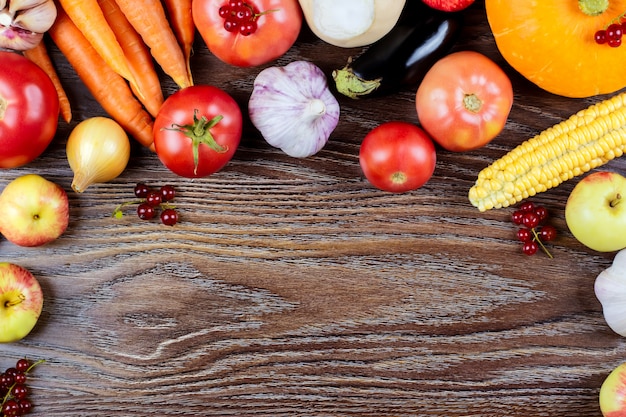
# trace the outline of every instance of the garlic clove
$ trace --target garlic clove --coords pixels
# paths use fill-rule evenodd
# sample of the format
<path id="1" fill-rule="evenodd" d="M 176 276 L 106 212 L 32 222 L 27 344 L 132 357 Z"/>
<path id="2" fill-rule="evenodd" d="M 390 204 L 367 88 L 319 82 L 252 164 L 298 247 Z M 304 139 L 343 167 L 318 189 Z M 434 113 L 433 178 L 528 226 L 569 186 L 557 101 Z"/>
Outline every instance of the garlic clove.
<path id="1" fill-rule="evenodd" d="M 20 28 L 34 32 L 43 33 L 50 29 L 56 18 L 57 14 L 57 10 L 54 3 L 46 1 L 33 6 L 29 9 L 17 14 L 14 20 L 13 25 Z"/>

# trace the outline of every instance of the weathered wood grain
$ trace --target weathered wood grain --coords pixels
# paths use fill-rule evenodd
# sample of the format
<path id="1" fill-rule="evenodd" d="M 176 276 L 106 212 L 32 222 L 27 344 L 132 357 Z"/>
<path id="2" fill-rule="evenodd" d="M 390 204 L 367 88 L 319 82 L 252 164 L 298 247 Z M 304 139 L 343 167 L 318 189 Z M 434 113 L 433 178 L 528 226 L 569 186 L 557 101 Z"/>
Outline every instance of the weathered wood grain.
<path id="1" fill-rule="evenodd" d="M 358 145 L 367 131 L 381 122 L 398 119 L 416 122 L 413 88 L 390 97 L 352 101 L 341 97 L 341 120 L 327 147 L 316 156 L 302 160 L 291 158 L 265 144 L 247 121 L 245 138 L 233 161 L 221 173 L 194 181 L 176 177 L 161 165 L 155 155 L 135 145 L 128 170 L 116 181 L 91 187 L 79 195 L 70 191 L 71 173 L 63 150 L 70 127 L 61 123 L 56 141 L 37 161 L 25 167 L 0 172 L 0 187 L 23 173 L 36 172 L 64 186 L 70 195 L 71 224 L 64 236 L 41 248 L 20 248 L 0 239 L 0 260 L 22 264 L 38 276 L 46 294 L 44 312 L 35 330 L 22 342 L 0 346 L 0 366 L 6 367 L 22 356 L 47 359 L 30 377 L 36 416 L 202 415 L 207 416 L 601 416 L 596 400 L 601 382 L 626 356 L 626 342 L 607 328 L 593 290 L 594 277 L 611 263 L 612 255 L 589 251 L 570 236 L 564 220 L 564 206 L 575 180 L 534 198 L 548 208 L 560 237 L 550 246 L 555 259 L 538 254 L 531 258 L 521 254 L 508 209 L 479 213 L 466 198 L 479 170 L 514 146 L 598 99 L 572 100 L 544 93 L 514 72 L 499 56 L 484 16 L 484 3 L 478 0 L 468 11 L 466 30 L 456 49 L 480 50 L 503 66 L 515 85 L 515 103 L 505 131 L 484 149 L 460 154 L 439 151 L 435 175 L 424 188 L 401 196 L 377 191 L 364 180 L 358 164 Z M 174 184 L 182 222 L 171 228 L 138 220 L 130 207 L 121 220 L 110 216 L 116 205 L 132 198 L 132 187 L 140 180 L 153 185 Z M 215 60 L 198 39 L 192 61 L 196 82 L 223 86 L 245 108 L 258 69 L 232 68 Z M 344 65 L 349 55 L 360 52 L 325 45 L 305 30 L 297 44 L 277 64 L 299 59 L 312 60 L 327 72 Z M 71 95 L 76 122 L 102 111 L 55 48 L 51 52 Z M 617 159 L 605 168 L 623 171 L 626 162 Z M 164 76 L 164 91 L 169 95 L 176 87 Z"/>

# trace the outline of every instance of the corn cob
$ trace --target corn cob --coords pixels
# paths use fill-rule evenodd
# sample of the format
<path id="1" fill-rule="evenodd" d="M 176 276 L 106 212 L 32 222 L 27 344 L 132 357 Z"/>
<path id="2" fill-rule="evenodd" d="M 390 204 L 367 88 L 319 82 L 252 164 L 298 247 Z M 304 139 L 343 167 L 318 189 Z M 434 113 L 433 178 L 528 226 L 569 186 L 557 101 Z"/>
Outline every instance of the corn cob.
<path id="1" fill-rule="evenodd" d="M 507 207 L 536 194 L 557 186 L 567 180 L 580 175 L 621 156 L 626 148 L 626 92 L 623 92 L 578 112 L 567 119 L 549 128 L 532 138 L 527 140 L 481 171 L 474 186 L 469 189 L 469 201 L 482 212 L 494 208 Z"/>

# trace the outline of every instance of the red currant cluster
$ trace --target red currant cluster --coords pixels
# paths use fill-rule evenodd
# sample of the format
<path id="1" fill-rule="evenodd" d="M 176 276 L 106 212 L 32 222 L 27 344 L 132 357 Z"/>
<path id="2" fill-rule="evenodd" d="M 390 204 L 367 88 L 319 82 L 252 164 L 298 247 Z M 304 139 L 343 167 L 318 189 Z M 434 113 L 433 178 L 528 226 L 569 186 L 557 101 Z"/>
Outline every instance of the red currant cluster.
<path id="1" fill-rule="evenodd" d="M 29 391 L 26 385 L 27 375 L 31 369 L 42 361 L 32 363 L 28 360 L 23 358 L 18 360 L 14 367 L 7 368 L 0 376 L 0 394 L 2 398 L 2 407 L 1 411 L 3 417 L 20 416 L 27 414 L 32 410 L 32 404 L 28 398 Z"/>
<path id="2" fill-rule="evenodd" d="M 617 21 L 610 24 L 604 29 L 600 29 L 595 33 L 594 37 L 597 44 L 606 44 L 611 47 L 619 47 L 622 43 L 622 37 L 624 32 L 626 32 L 626 20 L 622 21 L 622 17 Z"/>
<path id="3" fill-rule="evenodd" d="M 536 205 L 531 202 L 524 202 L 512 213 L 512 219 L 513 223 L 522 227 L 517 230 L 517 238 L 523 243 L 522 252 L 527 255 L 532 255 L 536 253 L 540 247 L 551 259 L 552 256 L 543 243 L 556 239 L 557 231 L 553 226 L 544 224 L 548 217 L 548 212 L 545 207 Z"/>
<path id="4" fill-rule="evenodd" d="M 154 218 L 157 213 L 157 209 L 161 207 L 160 219 L 163 224 L 169 226 L 174 226 L 178 221 L 178 213 L 174 207 L 168 204 L 174 199 L 176 193 L 175 188 L 171 185 L 165 185 L 156 190 L 152 189 L 143 183 L 138 183 L 134 188 L 134 194 L 140 200 L 123 203 L 117 206 L 113 214 L 115 218 L 122 218 L 122 208 L 131 204 L 138 204 L 137 211 L 137 216 L 143 220 L 150 220 Z"/>
<path id="5" fill-rule="evenodd" d="M 244 36 L 248 36 L 254 33 L 257 29 L 257 18 L 260 14 L 254 10 L 253 6 L 241 0 L 231 0 L 219 8 L 219 14 L 224 20 L 224 29 L 229 32 L 237 32 Z"/>

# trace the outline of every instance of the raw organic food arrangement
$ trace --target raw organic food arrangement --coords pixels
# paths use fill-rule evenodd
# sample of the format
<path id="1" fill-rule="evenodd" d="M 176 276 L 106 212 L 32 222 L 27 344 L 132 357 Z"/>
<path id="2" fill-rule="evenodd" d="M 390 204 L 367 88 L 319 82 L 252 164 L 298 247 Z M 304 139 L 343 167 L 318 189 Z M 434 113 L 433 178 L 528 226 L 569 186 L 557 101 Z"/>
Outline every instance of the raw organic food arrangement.
<path id="1" fill-rule="evenodd" d="M 462 200 L 451 196 L 440 209 L 443 224 L 419 227 L 436 252 L 462 238 L 453 234 L 455 212 L 472 209 L 478 226 L 497 221 L 500 229 L 484 241 L 493 251 L 508 252 L 514 264 L 542 262 L 548 272 L 565 238 L 580 248 L 572 261 L 572 275 L 579 272 L 574 262 L 584 262 L 583 254 L 609 262 L 581 292 L 592 292 L 602 309 L 602 329 L 618 339 L 616 352 L 625 352 L 626 315 L 626 177 L 611 165 L 626 150 L 626 46 L 621 45 L 626 26 L 626 0 L 556 0 L 533 2 L 506 0 L 149 0 L 0 0 L 0 301 L 0 343 L 13 357 L 21 348 L 34 353 L 36 333 L 49 331 L 42 317 L 54 314 L 55 294 L 48 279 L 40 280 L 46 265 L 22 265 L 22 258 L 5 253 L 23 253 L 42 262 L 59 247 L 77 244 L 74 235 L 90 225 L 81 219 L 93 215 L 95 196 L 129 177 L 138 179 L 124 201 L 107 202 L 111 209 L 98 213 L 119 236 L 146 227 L 146 244 L 179 231 L 198 235 L 193 217 L 211 197 L 211 190 L 200 194 L 201 184 L 227 188 L 235 170 L 269 169 L 277 162 L 295 165 L 287 182 L 307 184 L 296 169 L 303 166 L 310 172 L 339 153 L 356 177 L 352 199 L 372 199 L 380 210 L 381 225 L 396 220 L 384 208 L 397 199 L 415 196 L 418 206 L 438 194 L 436 185 L 445 180 L 461 188 Z M 56 352 L 49 350 L 46 357 L 19 357 L 0 376 L 1 416 L 48 415 L 47 404 L 37 399 L 37 375 L 52 373 Z M 600 414 L 606 417 L 626 416 L 626 355 L 605 371 L 594 393 Z M 364 132 L 342 144 L 352 105 L 390 106 L 410 102 L 411 112 L 359 125 Z M 549 98 L 576 103 L 577 112 L 547 118 L 539 104 L 518 106 L 520 84 Z M 231 83 L 217 85 L 198 75 L 195 59 L 203 50 L 232 76 Z M 525 128 L 528 136 L 507 142 L 499 140 L 511 125 L 511 114 L 535 111 L 535 126 Z M 311 59 L 306 51 L 315 43 L 346 57 L 342 63 Z M 489 33 L 467 33 L 469 11 L 482 9 Z M 64 181 L 48 154 L 60 142 L 71 177 Z M 260 213 L 289 233 L 304 233 L 279 224 L 284 195 L 275 179 L 275 217 Z M 469 36 L 489 38 L 492 55 L 465 48 Z M 233 186 L 231 211 L 244 204 L 255 214 L 255 201 L 245 201 Z M 131 319 L 156 328 L 169 326 L 140 313 Z M 480 159 L 483 167 L 476 171 L 462 166 L 463 156 Z M 86 114 L 80 100 L 93 100 L 101 111 L 99 115 Z M 251 263 L 262 255 L 254 254 L 254 240 L 243 235 Z M 69 88 L 68 77 L 84 88 L 84 97 Z M 304 200 L 297 214 L 317 216 Z M 551 203 L 552 191 L 567 199 L 561 207 Z M 332 200 L 333 185 L 315 198 Z M 221 248 L 214 256 L 227 258 L 232 248 Z M 196 243 L 180 244 L 177 250 L 193 251 Z M 166 241 L 155 264 L 168 257 Z M 471 184 L 454 178 L 454 170 L 471 179 Z M 217 239 L 221 227 L 211 227 L 210 239 Z M 73 73 L 58 72 L 61 59 Z M 290 308 L 277 299 L 272 309 Z M 338 239 L 333 247 L 340 254 L 343 245 Z M 180 192 L 189 185 L 197 195 Z M 344 167 L 338 163 L 331 171 L 338 174 Z M 490 232 L 483 229 L 475 234 L 487 237 Z M 314 243 L 307 248 L 316 258 Z M 62 262 L 71 269 L 72 257 Z M 252 180 L 246 186 L 262 188 Z M 245 95 L 234 92 L 244 85 Z M 253 158 L 259 152 L 270 157 Z"/>

